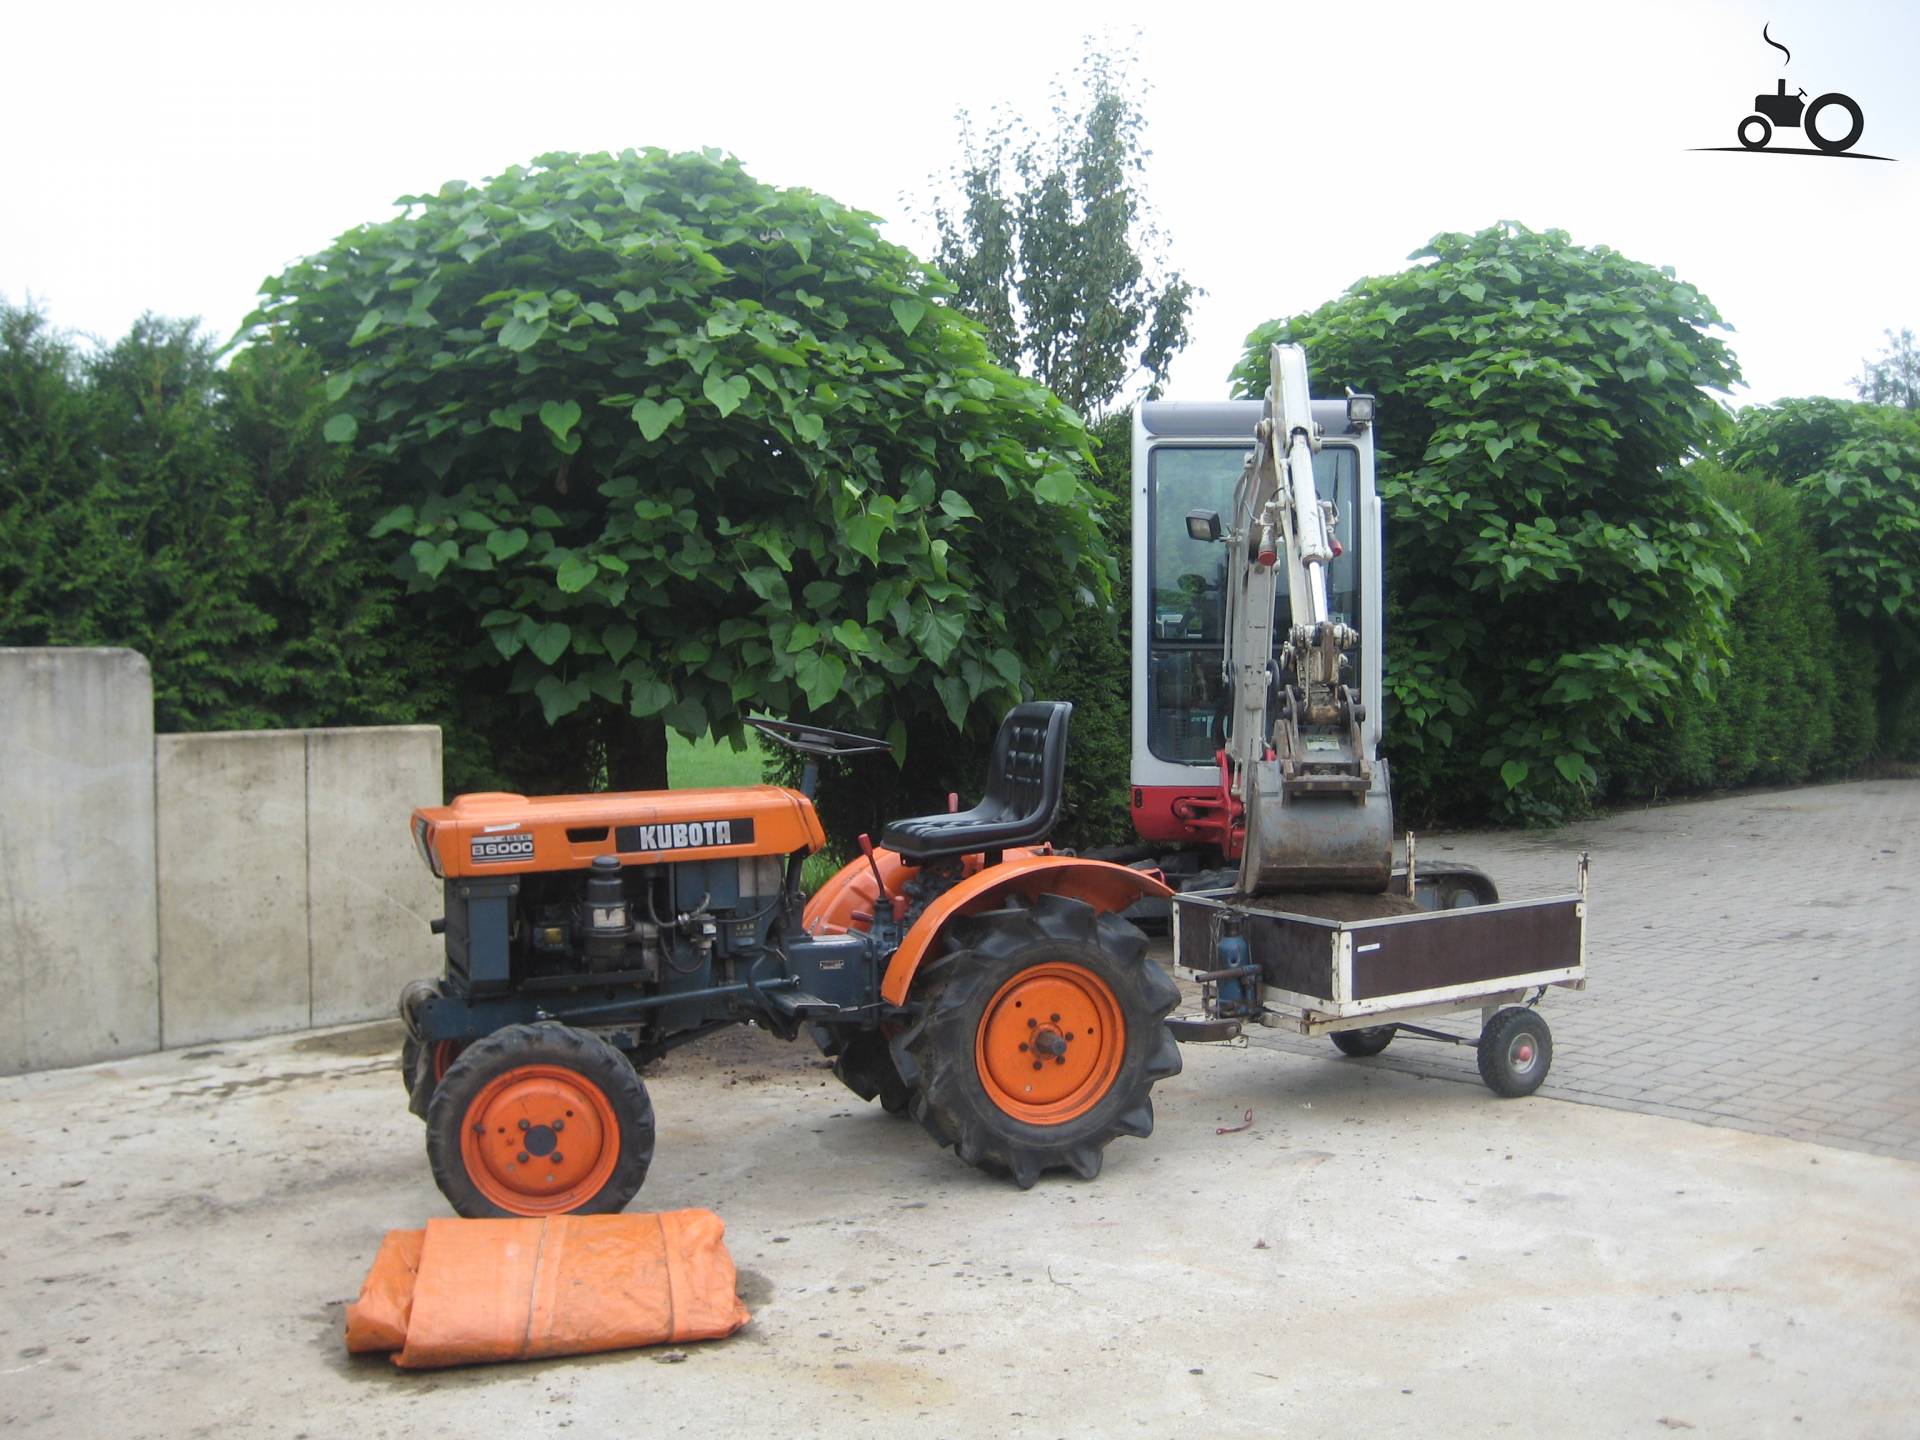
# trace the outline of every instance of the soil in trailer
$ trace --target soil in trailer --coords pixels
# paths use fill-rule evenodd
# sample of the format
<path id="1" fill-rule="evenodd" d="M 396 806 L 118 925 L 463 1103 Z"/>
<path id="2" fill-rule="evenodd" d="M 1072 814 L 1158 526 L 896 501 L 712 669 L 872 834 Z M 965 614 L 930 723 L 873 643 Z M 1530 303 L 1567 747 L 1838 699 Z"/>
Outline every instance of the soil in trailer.
<path id="1" fill-rule="evenodd" d="M 1373 893 L 1329 890 L 1310 891 L 1268 891 L 1245 897 L 1236 895 L 1223 897 L 1227 905 L 1296 914 L 1336 922 L 1350 922 L 1388 918 L 1418 913 L 1420 908 L 1412 897 L 1396 891 Z"/>

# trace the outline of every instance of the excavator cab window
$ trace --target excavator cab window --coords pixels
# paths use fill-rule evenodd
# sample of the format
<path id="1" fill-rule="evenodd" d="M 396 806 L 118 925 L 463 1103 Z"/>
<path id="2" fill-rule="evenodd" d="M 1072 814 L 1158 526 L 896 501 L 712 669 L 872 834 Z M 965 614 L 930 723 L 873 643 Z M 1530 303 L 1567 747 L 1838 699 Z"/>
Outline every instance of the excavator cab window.
<path id="1" fill-rule="evenodd" d="M 1155 757 L 1178 764 L 1209 764 L 1220 747 L 1219 719 L 1226 691 L 1221 674 L 1228 557 L 1227 545 L 1191 536 L 1186 517 L 1194 510 L 1213 510 L 1231 527 L 1234 489 L 1249 450 L 1244 446 L 1156 444 L 1150 456 L 1150 543 L 1148 681 L 1148 745 Z M 1335 503 L 1338 519 L 1335 533 L 1343 552 L 1328 568 L 1329 598 L 1335 618 L 1359 629 L 1359 563 L 1354 528 L 1358 466 L 1356 451 L 1330 442 L 1314 458 L 1318 492 Z M 1286 577 L 1282 572 L 1277 599 L 1278 633 L 1286 632 Z"/>

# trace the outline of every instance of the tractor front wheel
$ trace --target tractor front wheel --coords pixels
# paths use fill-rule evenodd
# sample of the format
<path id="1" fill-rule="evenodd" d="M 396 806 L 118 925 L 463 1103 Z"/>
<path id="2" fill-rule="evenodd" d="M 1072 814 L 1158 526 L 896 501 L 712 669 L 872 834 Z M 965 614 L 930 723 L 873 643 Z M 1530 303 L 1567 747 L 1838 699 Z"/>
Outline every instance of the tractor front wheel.
<path id="1" fill-rule="evenodd" d="M 558 1023 L 508 1026 L 464 1048 L 435 1089 L 427 1110 L 427 1152 L 434 1179 L 458 1214 L 470 1218 L 535 1217 L 552 1215 L 618 1213 L 640 1189 L 651 1161 L 655 1136 L 653 1112 L 643 1084 L 624 1055 L 597 1037 Z"/>
<path id="2" fill-rule="evenodd" d="M 1153 1123 L 1150 1087 L 1181 1070 L 1180 1051 L 1163 1021 L 1179 1001 L 1177 985 L 1147 954 L 1146 938 L 1130 923 L 1076 900 L 1049 894 L 956 921 L 947 953 L 922 971 L 920 1016 L 891 1044 L 895 1065 L 913 1097 L 912 1113 L 935 1138 L 975 1166 L 1007 1173 L 1024 1189 L 1048 1169 L 1065 1168 L 1087 1180 L 1099 1174 L 1106 1145 L 1117 1135 L 1147 1136 Z"/>
<path id="3" fill-rule="evenodd" d="M 409 1097 L 409 1107 L 412 1113 L 424 1120 L 434 1090 L 465 1046 L 466 1042 L 457 1040 L 442 1040 L 426 1045 L 409 1035 L 403 1042 L 400 1063 L 401 1074 Z"/>

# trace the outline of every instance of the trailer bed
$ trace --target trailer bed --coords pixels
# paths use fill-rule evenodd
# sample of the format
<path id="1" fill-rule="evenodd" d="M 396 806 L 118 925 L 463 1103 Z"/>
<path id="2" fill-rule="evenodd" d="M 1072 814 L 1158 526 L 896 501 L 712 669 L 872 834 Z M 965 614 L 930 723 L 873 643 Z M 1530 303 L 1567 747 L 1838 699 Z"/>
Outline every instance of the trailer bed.
<path id="1" fill-rule="evenodd" d="M 1200 1041 L 1231 1039 L 1247 1020 L 1307 1036 L 1328 1035 L 1348 1055 L 1376 1055 L 1398 1034 L 1479 1047 L 1481 1076 L 1498 1094 L 1523 1095 L 1539 1087 L 1551 1062 L 1551 1033 L 1532 1010 L 1549 986 L 1584 990 L 1587 859 L 1581 856 L 1576 891 L 1544 898 L 1359 917 L 1350 903 L 1325 907 L 1346 918 L 1307 913 L 1226 891 L 1193 891 L 1173 896 L 1174 961 L 1200 978 L 1205 1014 L 1168 1020 L 1177 1039 Z M 1417 1022 L 1471 1009 L 1481 1012 L 1477 1037 L 1450 1035 Z"/>
<path id="2" fill-rule="evenodd" d="M 1175 962 L 1200 973 L 1212 972 L 1223 931 L 1237 922 L 1260 974 L 1266 1006 L 1284 1006 L 1330 1020 L 1367 1019 L 1407 1008 L 1478 1008 L 1485 996 L 1549 985 L 1585 988 L 1585 898 L 1576 894 L 1362 920 L 1341 920 L 1271 909 L 1224 892 L 1190 892 L 1174 896 Z"/>

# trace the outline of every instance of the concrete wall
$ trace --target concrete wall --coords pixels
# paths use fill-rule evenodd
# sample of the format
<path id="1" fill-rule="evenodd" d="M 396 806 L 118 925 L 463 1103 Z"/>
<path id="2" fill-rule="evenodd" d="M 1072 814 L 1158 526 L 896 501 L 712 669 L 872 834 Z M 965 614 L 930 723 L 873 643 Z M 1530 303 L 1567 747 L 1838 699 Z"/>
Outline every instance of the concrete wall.
<path id="1" fill-rule="evenodd" d="M 306 731 L 308 788 L 307 824 L 311 1002 L 310 1023 L 317 1026 L 394 1015 L 400 988 L 411 978 L 439 975 L 444 965 L 443 942 L 429 932 L 429 922 L 444 913 L 442 888 L 417 853 L 407 821 L 413 808 L 442 802 L 441 732 L 436 726 Z"/>
<path id="2" fill-rule="evenodd" d="M 148 661 L 135 651 L 119 649 L 0 649 L 0 1073 L 15 1073 L 151 1051 L 160 1045 L 158 957 L 155 916 L 152 690 Z"/>
<path id="3" fill-rule="evenodd" d="M 309 1020 L 305 740 L 296 731 L 159 735 L 155 749 L 163 1035 L 166 1044 L 177 1045 L 299 1028 Z"/>
<path id="4" fill-rule="evenodd" d="M 441 949 L 427 922 L 442 911 L 440 888 L 413 849 L 406 818 L 413 807 L 442 799 L 440 731 L 432 726 L 154 736 L 148 662 L 133 650 L 0 649 L 0 1074 L 91 1062 L 162 1048 L 391 1015 L 403 982 L 441 969 Z"/>
<path id="5" fill-rule="evenodd" d="M 158 893 L 164 1044 L 170 1047 L 389 1015 L 405 980 L 440 969 L 439 945 L 426 923 L 441 912 L 439 887 L 414 851 L 406 821 L 412 807 L 440 801 L 440 736 L 437 727 L 381 727 L 361 729 L 162 735 L 157 739 Z"/>

